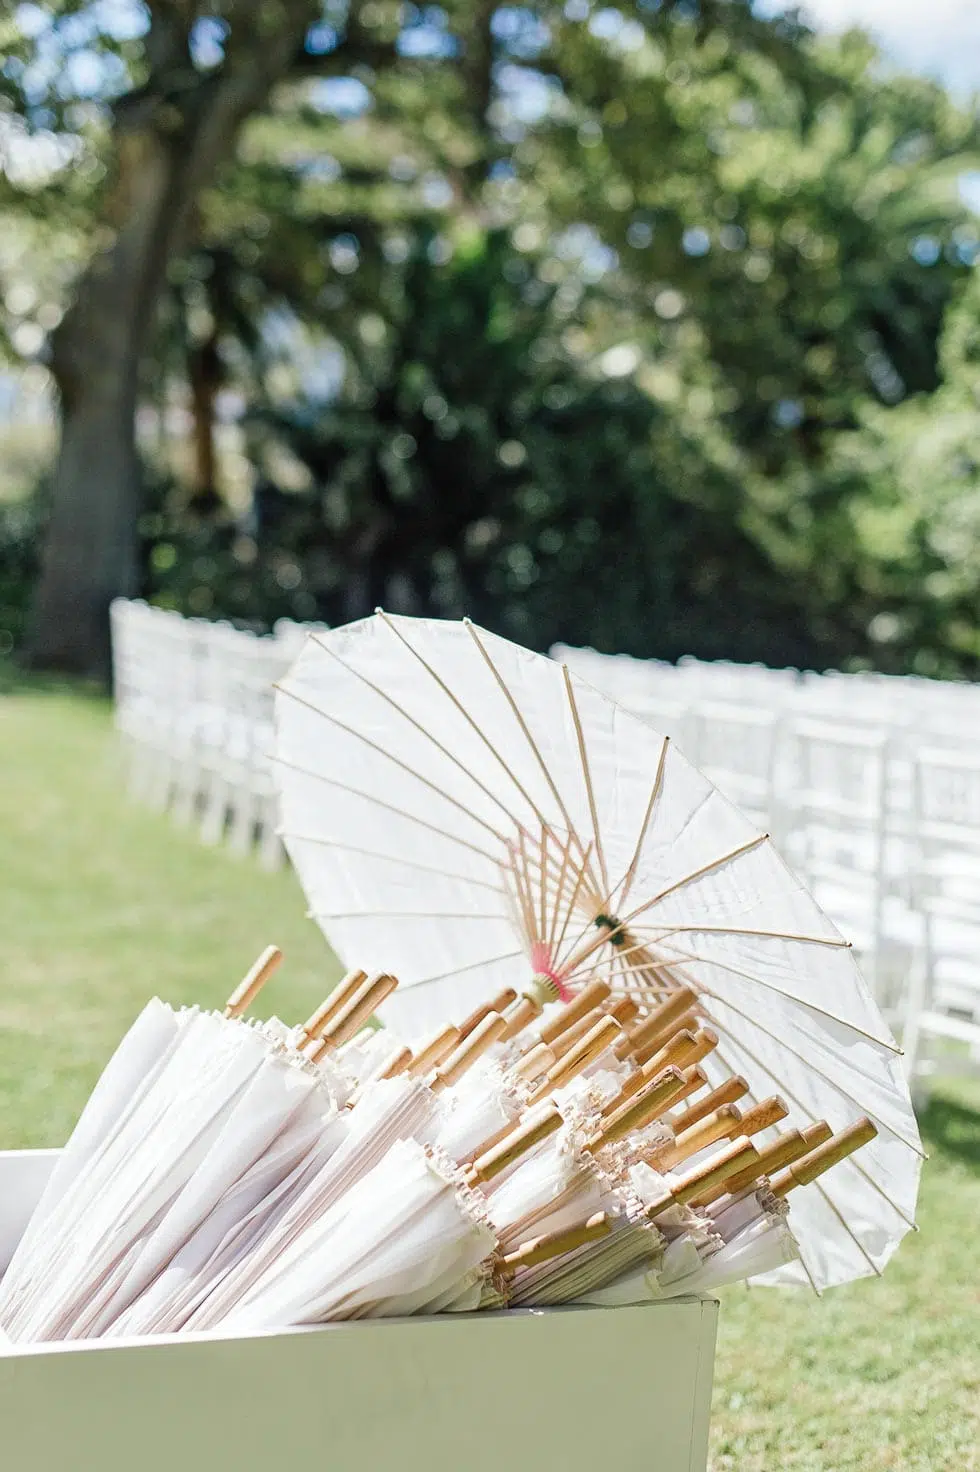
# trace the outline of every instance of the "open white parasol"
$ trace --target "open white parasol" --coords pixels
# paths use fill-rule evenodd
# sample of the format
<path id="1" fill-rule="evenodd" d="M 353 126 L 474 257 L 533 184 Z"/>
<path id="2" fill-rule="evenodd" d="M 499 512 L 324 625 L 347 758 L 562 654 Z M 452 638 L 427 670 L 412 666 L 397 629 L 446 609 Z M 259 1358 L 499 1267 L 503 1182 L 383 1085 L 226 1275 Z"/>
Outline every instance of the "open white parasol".
<path id="1" fill-rule="evenodd" d="M 861 977 L 848 944 L 779 857 L 768 840 L 659 734 L 559 665 L 471 625 L 379 615 L 311 638 L 277 694 L 277 753 L 284 837 L 317 921 L 344 962 L 398 973 L 402 986 L 383 1011 L 406 1037 L 433 1028 L 509 987 L 528 995 L 533 1006 L 604 976 L 647 1010 L 685 986 L 693 992 L 695 1021 L 715 1028 L 721 1040 L 703 1064 L 712 1084 L 745 1073 L 757 1094 L 782 1094 L 798 1129 L 825 1118 L 837 1130 L 866 1115 L 879 1127 L 876 1140 L 798 1196 L 792 1216 L 802 1261 L 779 1269 L 779 1276 L 825 1286 L 880 1271 L 913 1221 L 922 1149 L 896 1047 Z"/>

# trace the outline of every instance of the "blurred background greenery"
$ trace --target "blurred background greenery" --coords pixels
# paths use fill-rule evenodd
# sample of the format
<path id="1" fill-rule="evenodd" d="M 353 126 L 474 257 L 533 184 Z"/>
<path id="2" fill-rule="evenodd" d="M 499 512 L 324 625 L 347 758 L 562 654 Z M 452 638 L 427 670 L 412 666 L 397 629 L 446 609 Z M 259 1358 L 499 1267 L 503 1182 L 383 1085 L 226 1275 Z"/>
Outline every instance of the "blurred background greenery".
<path id="1" fill-rule="evenodd" d="M 560 639 L 608 650 L 971 676 L 980 668 L 980 283 L 980 224 L 964 188 L 979 167 L 977 106 L 934 81 L 896 71 L 863 33 L 815 34 L 797 17 L 742 0 L 499 5 L 475 0 L 420 6 L 387 0 L 56 1 L 0 6 L 0 199 L 5 221 L 0 250 L 0 643 L 49 666 L 92 673 L 105 665 L 105 612 L 111 595 L 141 593 L 189 613 L 265 626 L 280 617 L 341 622 L 374 609 L 474 618 L 538 648 Z"/>

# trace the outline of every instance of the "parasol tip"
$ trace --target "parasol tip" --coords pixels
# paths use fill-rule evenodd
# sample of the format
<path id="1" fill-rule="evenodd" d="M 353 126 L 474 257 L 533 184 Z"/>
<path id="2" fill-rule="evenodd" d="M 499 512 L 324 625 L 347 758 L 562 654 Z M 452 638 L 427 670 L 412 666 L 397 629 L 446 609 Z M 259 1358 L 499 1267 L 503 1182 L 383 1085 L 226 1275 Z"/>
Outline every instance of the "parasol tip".
<path id="1" fill-rule="evenodd" d="M 869 1117 L 863 1116 L 790 1166 L 772 1181 L 773 1195 L 783 1197 L 796 1187 L 809 1184 L 877 1137 L 879 1129 Z"/>
<path id="2" fill-rule="evenodd" d="M 228 1019 L 239 1018 L 253 1002 L 268 980 L 278 968 L 283 958 L 281 949 L 274 945 L 269 945 L 263 951 L 228 999 L 223 1014 Z"/>

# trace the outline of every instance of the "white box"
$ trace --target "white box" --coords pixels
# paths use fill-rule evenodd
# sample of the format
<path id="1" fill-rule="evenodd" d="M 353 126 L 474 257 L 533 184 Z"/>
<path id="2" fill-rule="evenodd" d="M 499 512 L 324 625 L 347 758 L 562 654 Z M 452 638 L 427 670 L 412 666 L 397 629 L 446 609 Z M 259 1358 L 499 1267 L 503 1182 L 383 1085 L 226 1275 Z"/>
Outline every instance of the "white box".
<path id="1" fill-rule="evenodd" d="M 270 1472 L 301 1465 L 339 1472 L 599 1472 L 615 1466 L 657 1472 L 705 1472 L 717 1307 L 713 1300 L 681 1299 L 629 1308 L 531 1310 L 354 1323 L 234 1337 L 219 1332 L 138 1340 L 93 1341 L 0 1350 L 0 1466 L 4 1472 Z M 56 1152 L 0 1152 L 0 1273 L 4 1269 L 50 1171 Z"/>

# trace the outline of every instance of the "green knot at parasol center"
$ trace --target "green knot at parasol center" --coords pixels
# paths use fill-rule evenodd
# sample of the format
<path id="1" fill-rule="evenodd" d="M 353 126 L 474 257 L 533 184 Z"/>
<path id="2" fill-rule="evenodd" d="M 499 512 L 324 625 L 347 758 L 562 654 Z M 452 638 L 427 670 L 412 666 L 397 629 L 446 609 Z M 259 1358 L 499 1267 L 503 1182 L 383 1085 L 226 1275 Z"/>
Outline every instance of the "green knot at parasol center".
<path id="1" fill-rule="evenodd" d="M 629 944 L 629 936 L 620 920 L 613 916 L 603 913 L 599 913 L 594 918 L 593 922 L 596 927 L 608 930 L 609 934 L 607 938 L 612 945 L 623 948 Z"/>

